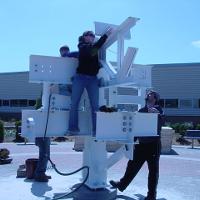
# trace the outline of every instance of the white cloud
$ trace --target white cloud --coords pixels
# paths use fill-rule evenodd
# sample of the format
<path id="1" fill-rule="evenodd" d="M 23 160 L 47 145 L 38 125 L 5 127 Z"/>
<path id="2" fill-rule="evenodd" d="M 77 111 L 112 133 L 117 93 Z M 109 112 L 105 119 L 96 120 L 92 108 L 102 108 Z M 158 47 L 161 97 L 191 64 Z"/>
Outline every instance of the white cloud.
<path id="1" fill-rule="evenodd" d="M 198 41 L 193 41 L 192 44 L 194 47 L 200 48 L 200 40 L 196 40 Z"/>

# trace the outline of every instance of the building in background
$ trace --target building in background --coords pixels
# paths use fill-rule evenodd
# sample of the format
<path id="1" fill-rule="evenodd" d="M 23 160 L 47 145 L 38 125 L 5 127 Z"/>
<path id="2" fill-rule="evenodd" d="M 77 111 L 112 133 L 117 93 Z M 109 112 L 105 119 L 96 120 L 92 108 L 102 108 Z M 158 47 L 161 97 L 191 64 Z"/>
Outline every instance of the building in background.
<path id="1" fill-rule="evenodd" d="M 176 122 L 189 122 L 200 123 L 200 67 L 200 63 L 178 63 L 176 64 L 159 64 L 153 65 L 152 76 L 152 82 L 153 88 L 159 92 L 161 96 L 161 103 L 165 113 L 167 117 L 167 121 Z"/>
<path id="2" fill-rule="evenodd" d="M 35 107 L 36 99 L 38 99 L 41 95 L 42 88 L 40 84 L 35 84 L 29 83 L 29 79 L 28 72 L 13 72 L 9 73 L 0 73 L 0 118 L 8 120 L 9 119 L 20 119 L 21 117 L 21 110 L 24 109 L 34 109 Z"/>
<path id="3" fill-rule="evenodd" d="M 167 121 L 174 122 L 190 122 L 199 123 L 200 115 L 200 63 L 177 63 L 175 64 L 152 64 L 152 84 L 153 88 L 160 93 L 161 97 L 161 104 L 165 113 L 167 117 Z M 41 96 L 42 86 L 39 84 L 33 84 L 28 82 L 28 72 L 14 72 L 12 73 L 0 73 L 0 117 L 3 118 L 7 117 L 11 118 L 15 118 L 19 119 L 21 116 L 21 109 L 34 109 L 35 101 Z M 129 88 L 123 90 L 119 87 L 116 91 L 121 94 L 135 94 L 135 91 Z M 131 109 L 136 110 L 137 108 L 133 105 L 119 105 L 119 108 L 127 107 L 127 106 Z"/>

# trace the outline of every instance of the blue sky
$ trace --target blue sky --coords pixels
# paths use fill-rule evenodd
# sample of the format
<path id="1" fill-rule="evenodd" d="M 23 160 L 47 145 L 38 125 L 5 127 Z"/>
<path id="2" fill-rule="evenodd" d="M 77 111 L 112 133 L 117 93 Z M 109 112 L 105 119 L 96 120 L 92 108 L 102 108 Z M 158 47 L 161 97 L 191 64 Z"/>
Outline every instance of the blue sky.
<path id="1" fill-rule="evenodd" d="M 33 54 L 53 56 L 59 56 L 58 50 L 61 45 L 68 44 L 72 50 L 77 50 L 77 38 L 85 30 L 94 30 L 93 22 L 98 21 L 119 24 L 129 16 L 136 17 L 141 19 L 133 29 L 132 32 L 133 40 L 128 42 L 127 45 L 140 48 L 134 62 L 140 64 L 165 63 L 175 63 L 200 62 L 200 30 L 199 26 L 200 12 L 200 0 L 100 0 L 27 0 L 7 0 L 0 3 L 0 22 L 1 26 L 0 43 L 0 72 L 24 71 L 28 70 L 29 60 L 29 55 Z M 114 52 L 117 50 L 110 48 Z"/>

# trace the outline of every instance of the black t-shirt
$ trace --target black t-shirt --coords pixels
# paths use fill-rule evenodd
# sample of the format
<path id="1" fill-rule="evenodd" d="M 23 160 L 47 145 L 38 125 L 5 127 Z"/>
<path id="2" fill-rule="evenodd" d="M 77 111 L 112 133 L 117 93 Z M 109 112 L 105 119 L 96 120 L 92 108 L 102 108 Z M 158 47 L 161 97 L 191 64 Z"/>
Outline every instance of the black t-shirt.
<path id="1" fill-rule="evenodd" d="M 107 35 L 103 35 L 96 43 L 92 44 L 87 43 L 83 42 L 80 42 L 78 46 L 79 50 L 79 64 L 77 69 L 77 73 L 82 74 L 93 76 L 96 76 L 99 70 L 100 66 L 99 64 L 98 51 L 105 42 L 107 38 Z"/>

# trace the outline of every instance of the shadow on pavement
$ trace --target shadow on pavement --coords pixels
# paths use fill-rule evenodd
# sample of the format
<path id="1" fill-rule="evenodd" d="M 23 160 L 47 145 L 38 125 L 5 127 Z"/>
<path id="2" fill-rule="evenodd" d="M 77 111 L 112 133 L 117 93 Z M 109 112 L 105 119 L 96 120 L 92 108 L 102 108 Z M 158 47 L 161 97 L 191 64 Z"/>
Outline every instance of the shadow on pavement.
<path id="1" fill-rule="evenodd" d="M 99 200 L 110 199 L 114 199 L 117 195 L 116 189 L 111 189 L 107 188 L 103 189 L 104 188 L 95 189 L 91 189 L 87 186 L 86 185 L 82 185 L 82 183 L 78 183 L 73 186 L 66 191 L 63 191 L 66 193 L 54 193 L 54 197 L 52 198 L 59 199 L 71 199 L 75 200 L 79 199 L 86 200 L 94 200 L 92 199 Z M 126 200 L 134 200 L 136 199 L 128 198 L 130 199 L 124 198 Z"/>
<path id="2" fill-rule="evenodd" d="M 64 193 L 54 193 L 53 199 L 73 199 L 74 200 L 75 198 L 73 194 L 68 194 L 71 192 L 66 193 L 68 192 Z M 49 199 L 44 199 L 47 200 Z"/>
<path id="3" fill-rule="evenodd" d="M 195 147 L 191 148 L 193 147 L 188 147 L 188 149 L 194 150 L 198 150 L 196 151 L 200 150 L 200 148 L 199 147 Z"/>
<path id="4" fill-rule="evenodd" d="M 36 146 L 35 143 L 27 143 L 21 142 L 23 143 L 17 143 L 17 145 L 22 146 L 29 146 L 31 145 L 34 146 L 32 145 Z M 51 145 L 57 145 L 59 144 L 55 142 L 51 142 L 50 146 Z"/>
<path id="5" fill-rule="evenodd" d="M 171 151 L 167 153 L 161 153 L 161 155 L 179 155 L 175 150 L 171 149 Z"/>
<path id="6" fill-rule="evenodd" d="M 21 142 L 23 143 L 17 143 L 18 146 L 24 146 L 35 145 L 35 143 L 27 143 Z"/>
<path id="7" fill-rule="evenodd" d="M 49 183 L 43 183 L 33 182 L 32 184 L 31 191 L 34 196 L 41 197 L 45 197 L 46 200 L 50 199 L 52 199 L 43 195 L 48 191 L 51 191 L 52 189 L 52 187 L 47 184 Z"/>
<path id="8" fill-rule="evenodd" d="M 141 194 L 135 194 L 135 197 L 136 195 L 139 199 L 140 200 L 144 200 L 145 196 L 144 196 Z M 166 200 L 168 199 L 162 198 L 158 198 L 155 200 Z"/>
<path id="9" fill-rule="evenodd" d="M 123 195 L 117 195 L 117 199 L 121 200 L 119 199 L 126 200 L 139 200 L 134 198 L 133 198 Z"/>

